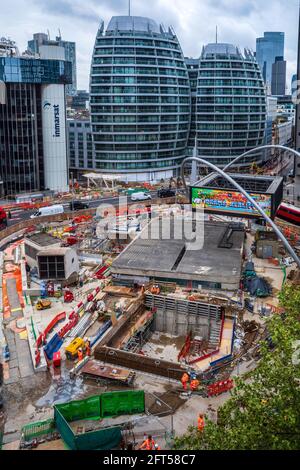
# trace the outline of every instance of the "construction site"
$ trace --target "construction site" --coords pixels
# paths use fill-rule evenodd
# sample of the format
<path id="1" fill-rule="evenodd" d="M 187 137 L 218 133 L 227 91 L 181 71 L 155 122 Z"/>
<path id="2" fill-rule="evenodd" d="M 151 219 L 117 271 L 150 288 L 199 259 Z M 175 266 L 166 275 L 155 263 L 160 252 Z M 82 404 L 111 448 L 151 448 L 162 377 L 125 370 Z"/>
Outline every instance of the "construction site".
<path id="1" fill-rule="evenodd" d="M 183 205 L 174 200 L 153 200 L 151 209 L 146 201 L 129 208 L 88 210 L 41 218 L 36 221 L 26 221 L 13 233 L 2 234 L 0 260 L 1 294 L 1 315 L 0 336 L 2 351 L 3 410 L 0 425 L 3 449 L 111 449 L 138 448 L 149 433 L 160 449 L 171 449 L 174 437 L 179 436 L 191 425 L 196 426 L 199 412 L 216 422 L 219 406 L 227 400 L 234 385 L 234 377 L 243 375 L 255 368 L 259 353 L 259 342 L 269 336 L 265 326 L 265 317 L 280 313 L 278 295 L 287 278 L 296 275 L 293 260 L 288 261 L 284 247 L 269 229 L 256 224 L 256 220 L 241 219 L 237 222 L 219 215 L 205 214 L 202 245 L 193 251 L 187 248 L 195 227 L 194 212 L 189 204 Z M 185 230 L 183 237 L 175 236 L 184 222 Z"/>

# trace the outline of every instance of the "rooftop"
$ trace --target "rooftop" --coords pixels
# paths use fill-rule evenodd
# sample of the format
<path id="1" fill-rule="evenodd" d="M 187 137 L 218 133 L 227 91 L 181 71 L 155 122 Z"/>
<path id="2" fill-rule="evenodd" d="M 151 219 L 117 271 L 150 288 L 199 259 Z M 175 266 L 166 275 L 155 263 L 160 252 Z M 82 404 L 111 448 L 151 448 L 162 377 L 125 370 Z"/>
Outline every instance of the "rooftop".
<path id="1" fill-rule="evenodd" d="M 229 177 L 230 176 L 244 189 L 251 192 L 266 193 L 270 194 L 274 193 L 283 182 L 283 178 L 279 176 L 257 176 L 246 174 L 248 175 L 229 173 Z M 237 189 L 223 177 L 217 173 L 212 173 L 205 177 L 199 181 L 193 184 L 193 187 L 198 187 L 217 188 L 237 191 Z"/>
<path id="2" fill-rule="evenodd" d="M 245 59 L 253 61 L 254 57 L 253 53 L 248 49 L 244 49 L 244 54 L 242 54 L 241 50 L 236 46 L 232 44 L 226 43 L 210 43 L 203 47 L 202 52 L 201 59 L 210 59 L 214 57 L 218 58 L 218 56 L 222 56 L 223 60 L 224 57 L 229 58 L 233 57 L 241 60 Z"/>
<path id="3" fill-rule="evenodd" d="M 114 30 L 123 31 L 134 31 L 145 32 L 161 33 L 160 28 L 157 23 L 153 20 L 149 18 L 145 17 L 133 16 L 113 16 L 110 21 L 107 27 L 107 31 L 116 31 Z"/>
<path id="4" fill-rule="evenodd" d="M 182 217 L 176 217 L 170 222 L 171 230 L 168 238 L 168 218 L 163 218 L 163 228 L 161 219 L 153 219 L 150 225 L 151 238 L 146 237 L 147 226 L 141 233 L 114 261 L 110 271 L 115 274 L 156 277 L 199 281 L 203 280 L 215 283 L 238 285 L 241 272 L 241 260 L 244 235 L 244 231 L 234 231 L 230 240 L 232 248 L 222 248 L 218 246 L 229 224 L 214 222 L 205 222 L 204 229 L 204 243 L 202 249 L 188 249 L 187 242 L 192 236 L 192 221 L 184 218 L 184 227 Z M 182 239 L 175 235 L 180 233 L 183 226 L 183 235 Z"/>
<path id="5" fill-rule="evenodd" d="M 50 245 L 59 244 L 60 242 L 58 239 L 46 233 L 38 232 L 40 233 L 35 233 L 26 237 L 26 239 L 31 241 L 41 246 L 46 247 Z"/>

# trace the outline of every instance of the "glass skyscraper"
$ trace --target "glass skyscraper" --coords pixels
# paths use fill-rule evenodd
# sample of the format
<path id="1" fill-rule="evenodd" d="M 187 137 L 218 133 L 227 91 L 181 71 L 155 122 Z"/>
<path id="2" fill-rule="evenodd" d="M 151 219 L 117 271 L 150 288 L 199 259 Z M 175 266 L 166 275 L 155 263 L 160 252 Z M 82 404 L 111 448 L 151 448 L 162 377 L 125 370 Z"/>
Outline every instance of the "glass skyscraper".
<path id="1" fill-rule="evenodd" d="M 71 83 L 71 63 L 63 60 L 48 60 L 36 59 L 29 56 L 10 55 L 10 51 L 5 51 L 5 55 L 0 55 L 0 80 L 2 92 L 0 103 L 0 175 L 3 181 L 3 187 L 5 195 L 11 195 L 24 191 L 28 192 L 42 190 L 47 188 L 60 191 L 66 190 L 68 182 L 67 175 L 66 135 L 65 126 L 65 85 Z"/>
<path id="2" fill-rule="evenodd" d="M 182 161 L 186 155 L 187 142 L 190 123 L 190 108 L 191 102 L 189 76 L 180 45 L 176 36 L 171 28 L 166 30 L 148 18 L 132 16 L 118 16 L 111 19 L 105 32 L 102 22 L 97 34 L 92 59 L 90 86 L 90 101 L 92 128 L 95 156 L 95 169 L 122 174 L 129 180 L 144 181 L 170 177 L 178 173 Z"/>
<path id="3" fill-rule="evenodd" d="M 224 166 L 237 156 L 255 147 L 263 144 L 266 122 L 266 99 L 264 85 L 260 69 L 252 53 L 245 49 L 243 54 L 237 47 L 230 44 L 220 44 L 216 43 L 205 46 L 200 57 L 197 87 L 196 120 L 197 150 L 199 155 L 217 165 Z M 260 155 L 252 154 L 247 161 L 260 160 Z"/>
<path id="4" fill-rule="evenodd" d="M 269 93 L 271 89 L 272 79 L 272 67 L 276 60 L 276 57 L 284 59 L 284 41 L 285 37 L 284 32 L 265 32 L 264 36 L 256 39 L 256 58 L 262 72 L 264 80 L 267 86 L 268 91 Z"/>

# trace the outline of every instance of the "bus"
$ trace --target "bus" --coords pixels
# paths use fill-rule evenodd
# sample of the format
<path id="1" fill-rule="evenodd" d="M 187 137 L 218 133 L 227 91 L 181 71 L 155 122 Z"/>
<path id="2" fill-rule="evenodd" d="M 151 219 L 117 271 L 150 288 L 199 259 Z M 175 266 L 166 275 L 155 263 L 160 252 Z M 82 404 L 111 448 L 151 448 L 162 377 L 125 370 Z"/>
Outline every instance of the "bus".
<path id="1" fill-rule="evenodd" d="M 281 203 L 276 213 L 276 217 L 292 224 L 298 226 L 300 226 L 300 208 L 297 207 L 290 204 L 285 203 Z"/>

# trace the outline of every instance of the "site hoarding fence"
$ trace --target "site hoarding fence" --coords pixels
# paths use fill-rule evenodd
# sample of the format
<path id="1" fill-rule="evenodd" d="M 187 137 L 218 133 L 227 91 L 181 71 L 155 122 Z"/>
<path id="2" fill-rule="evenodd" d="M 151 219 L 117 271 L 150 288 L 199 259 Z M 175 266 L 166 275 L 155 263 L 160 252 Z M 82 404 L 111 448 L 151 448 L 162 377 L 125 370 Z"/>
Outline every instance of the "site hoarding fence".
<path id="1" fill-rule="evenodd" d="M 113 417 L 121 415 L 132 414 L 144 413 L 145 409 L 145 399 L 144 390 L 136 391 L 112 392 L 108 392 L 104 394 L 100 395 L 101 409 L 101 414 L 103 418 Z"/>
<path id="2" fill-rule="evenodd" d="M 73 421 L 77 421 L 89 419 L 100 420 L 110 417 L 133 414 L 145 413 L 145 396 L 144 391 L 117 391 L 115 392 L 108 392 L 81 400 L 74 401 L 62 404 L 54 405 L 54 415 L 55 425 L 66 445 L 71 449 L 76 450 L 90 450 L 94 449 L 103 450 L 107 450 L 115 448 L 119 445 L 122 437 L 120 426 L 114 426 L 101 429 L 76 435 L 72 429 L 69 423 Z"/>
<path id="3" fill-rule="evenodd" d="M 24 426 L 23 427 L 21 431 L 24 441 L 29 441 L 35 438 L 43 436 L 55 431 L 55 420 L 53 419 L 48 419 L 48 420 L 31 423 L 28 424 Z"/>

